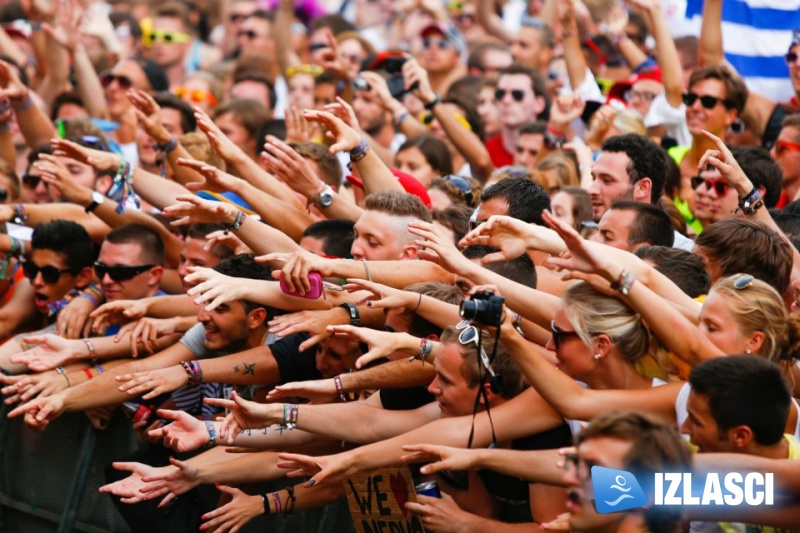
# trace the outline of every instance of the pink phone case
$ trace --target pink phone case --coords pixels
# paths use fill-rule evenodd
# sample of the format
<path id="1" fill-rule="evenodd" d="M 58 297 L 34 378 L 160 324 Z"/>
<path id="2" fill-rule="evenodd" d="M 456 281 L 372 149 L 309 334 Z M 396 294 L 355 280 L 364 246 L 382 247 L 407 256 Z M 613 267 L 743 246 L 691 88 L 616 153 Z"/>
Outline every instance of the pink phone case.
<path id="1" fill-rule="evenodd" d="M 298 292 L 290 290 L 286 283 L 282 272 L 279 281 L 281 290 L 288 295 L 310 299 L 317 299 L 324 295 L 322 276 L 319 272 L 309 272 L 308 277 L 311 288 L 309 292 L 305 294 L 301 294 Z"/>

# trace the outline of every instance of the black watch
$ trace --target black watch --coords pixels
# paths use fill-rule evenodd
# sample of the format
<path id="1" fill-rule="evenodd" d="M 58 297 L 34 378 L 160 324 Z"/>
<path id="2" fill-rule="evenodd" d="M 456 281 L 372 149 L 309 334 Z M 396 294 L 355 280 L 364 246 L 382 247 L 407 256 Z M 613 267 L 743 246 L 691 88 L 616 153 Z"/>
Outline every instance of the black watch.
<path id="1" fill-rule="evenodd" d="M 348 311 L 350 319 L 350 325 L 355 326 L 360 326 L 360 314 L 358 310 L 357 306 L 351 303 L 343 303 L 338 307 L 344 308 Z"/>
<path id="2" fill-rule="evenodd" d="M 95 190 L 92 194 L 92 200 L 90 204 L 85 208 L 85 213 L 89 213 L 93 211 L 100 205 L 105 201 L 105 196 Z"/>
<path id="3" fill-rule="evenodd" d="M 435 107 L 440 103 L 441 103 L 441 99 L 439 95 L 437 94 L 436 94 L 434 99 L 430 102 L 429 103 L 423 104 L 424 109 L 430 112 L 432 112 Z"/>

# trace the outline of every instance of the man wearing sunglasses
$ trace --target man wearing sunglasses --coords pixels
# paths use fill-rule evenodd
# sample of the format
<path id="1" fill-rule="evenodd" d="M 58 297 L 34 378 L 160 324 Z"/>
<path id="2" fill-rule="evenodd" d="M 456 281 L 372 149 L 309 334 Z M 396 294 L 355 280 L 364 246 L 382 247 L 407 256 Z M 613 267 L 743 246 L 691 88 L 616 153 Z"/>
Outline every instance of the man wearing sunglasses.
<path id="1" fill-rule="evenodd" d="M 114 229 L 106 237 L 101 246 L 97 260 L 94 264 L 94 271 L 107 301 L 143 299 L 157 295 L 160 291 L 159 284 L 163 274 L 164 246 L 160 236 L 153 230 L 137 224 L 128 224 Z M 113 326 L 106 331 L 105 335 L 115 334 L 120 326 Z"/>
<path id="2" fill-rule="evenodd" d="M 21 324 L 18 319 L 35 315 L 38 310 L 39 319 L 33 325 L 37 328 L 46 328 L 42 333 L 52 330 L 59 311 L 80 294 L 80 290 L 88 286 L 92 280 L 91 264 L 95 255 L 94 246 L 86 230 L 78 224 L 70 221 L 56 220 L 39 224 L 33 232 L 31 244 L 32 250 L 30 256 L 22 263 L 21 267 L 29 285 L 33 291 L 33 299 L 28 302 L 28 309 L 20 309 L 10 305 L 0 309 L 0 325 L 9 327 L 8 334 Z M 0 368 L 11 373 L 26 372 L 26 368 L 10 364 L 10 356 L 25 348 L 20 335 L 0 347 Z M 0 326 L 0 332 L 6 329 Z"/>
<path id="3" fill-rule="evenodd" d="M 419 34 L 422 39 L 423 51 L 419 58 L 420 65 L 427 71 L 431 86 L 437 94 L 445 94 L 451 82 L 462 77 L 467 73 L 466 66 L 462 64 L 461 57 L 466 48 L 463 38 L 457 30 L 443 23 L 431 23 L 423 28 Z"/>
<path id="4" fill-rule="evenodd" d="M 534 122 L 545 107 L 546 84 L 541 76 L 536 71 L 518 64 L 513 64 L 501 72 L 495 93 L 495 101 L 500 115 L 501 127 L 501 134 L 487 140 L 485 144 L 493 164 L 497 168 L 514 164 L 514 157 L 521 128 L 525 125 Z"/>
<path id="5" fill-rule="evenodd" d="M 775 207 L 782 208 L 788 203 L 794 200 L 800 190 L 800 114 L 794 114 L 786 117 L 783 121 L 781 130 L 770 152 L 773 158 L 780 167 L 782 172 L 782 188 L 780 197 Z"/>
<path id="6" fill-rule="evenodd" d="M 695 215 L 704 227 L 717 221 L 736 216 L 741 217 L 745 216 L 741 212 L 734 214 L 734 210 L 738 207 L 739 199 L 737 191 L 729 185 L 716 169 L 711 168 L 701 171 L 699 175 L 691 177 L 691 183 L 695 193 Z M 774 207 L 779 197 L 781 189 L 781 169 L 765 149 L 759 147 L 745 146 L 740 147 L 734 146 L 730 150 L 741 168 L 761 194 L 767 208 Z"/>

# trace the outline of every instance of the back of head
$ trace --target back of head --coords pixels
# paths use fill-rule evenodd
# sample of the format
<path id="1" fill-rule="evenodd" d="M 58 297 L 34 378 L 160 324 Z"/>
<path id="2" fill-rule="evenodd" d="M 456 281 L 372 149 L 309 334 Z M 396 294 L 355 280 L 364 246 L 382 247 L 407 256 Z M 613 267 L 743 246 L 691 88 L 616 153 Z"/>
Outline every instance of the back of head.
<path id="1" fill-rule="evenodd" d="M 542 211 L 550 209 L 550 198 L 548 192 L 540 185 L 533 180 L 521 177 L 510 177 L 494 184 L 484 190 L 481 196 L 481 202 L 496 199 L 503 201 L 508 205 L 508 216 L 521 220 L 527 223 L 535 223 L 539 225 L 544 225 L 542 218 Z"/>
<path id="2" fill-rule="evenodd" d="M 175 95 L 164 90 L 153 95 L 154 101 L 163 109 L 172 109 L 178 111 L 181 117 L 181 127 L 184 133 L 193 132 L 196 128 L 196 120 L 194 116 L 194 111 L 189 103 Z"/>
<path id="3" fill-rule="evenodd" d="M 632 185 L 645 178 L 649 178 L 652 184 L 651 193 L 651 203 L 655 204 L 663 194 L 667 171 L 667 155 L 664 150 L 646 137 L 638 134 L 626 134 L 609 138 L 601 146 L 601 152 L 625 153 L 630 160 L 627 170 L 628 176 Z"/>
<path id="4" fill-rule="evenodd" d="M 375 211 L 398 217 L 407 217 L 422 220 L 427 222 L 431 222 L 432 218 L 430 210 L 426 207 L 418 197 L 407 193 L 389 190 L 372 193 L 365 198 L 365 209 L 371 211 Z"/>
<path id="5" fill-rule="evenodd" d="M 765 148 L 757 146 L 733 146 L 729 148 L 740 167 L 756 188 L 764 188 L 765 192 L 763 196 L 765 206 L 770 209 L 776 205 L 780 197 L 782 185 L 782 170 Z"/>
<path id="6" fill-rule="evenodd" d="M 749 336 L 756 332 L 763 332 L 764 338 L 760 348 L 756 352 L 762 357 L 775 361 L 792 361 L 798 354 L 786 348 L 790 340 L 790 327 L 789 316 L 782 298 L 769 284 L 746 274 L 737 274 L 720 280 L 711 288 L 711 293 L 720 295 L 725 299 L 726 307 L 743 334 Z M 748 277 L 753 281 L 746 284 Z"/>
<path id="7" fill-rule="evenodd" d="M 757 357 L 742 355 L 732 355 L 706 360 L 693 368 L 688 379 L 693 392 L 706 398 L 711 414 L 721 433 L 739 426 L 748 426 L 752 431 L 755 442 L 766 446 L 773 445 L 781 440 L 789 414 L 791 399 L 791 393 L 784 377 L 783 369 L 774 363 Z"/>
<path id="8" fill-rule="evenodd" d="M 691 457 L 688 448 L 675 427 L 648 415 L 637 412 L 612 412 L 596 417 L 579 435 L 577 441 L 578 446 L 590 440 L 604 438 L 631 442 L 631 447 L 624 459 L 623 469 L 633 472 L 646 494 L 652 499 L 655 492 L 652 483 L 657 472 L 688 472 L 691 467 Z M 676 531 L 681 518 L 681 509 L 667 506 L 655 506 L 645 512 L 646 528 L 653 533 L 672 533 Z"/>
<path id="9" fill-rule="evenodd" d="M 441 210 L 433 212 L 433 220 L 452 231 L 454 235 L 454 240 L 456 244 L 464 237 L 469 230 L 469 224 L 470 218 L 474 210 L 466 205 L 456 204 Z"/>
<path id="10" fill-rule="evenodd" d="M 761 222 L 738 218 L 727 218 L 707 226 L 695 241 L 696 248 L 713 261 L 722 276 L 730 276 L 740 273 L 749 274 L 773 287 L 782 295 L 789 289 L 792 260 L 792 247 L 775 231 Z"/>
<path id="11" fill-rule="evenodd" d="M 772 215 L 773 220 L 780 230 L 788 237 L 795 237 L 800 236 L 800 213 L 796 214 L 792 213 L 779 212 Z"/>
<path id="12" fill-rule="evenodd" d="M 404 288 L 404 290 L 417 293 L 453 305 L 459 306 L 464 299 L 464 295 L 455 285 L 437 282 L 424 282 L 412 284 Z M 409 311 L 411 315 L 409 333 L 415 337 L 426 338 L 433 336 L 439 338 L 442 332 L 442 328 L 430 322 L 416 313 Z"/>
<path id="13" fill-rule="evenodd" d="M 310 159 L 316 163 L 319 178 L 328 185 L 336 189 L 341 185 L 342 179 L 342 168 L 337 157 L 329 152 L 327 148 L 320 144 L 309 142 L 289 144 L 298 154 L 307 159 Z"/>
<path id="14" fill-rule="evenodd" d="M 458 339 L 460 331 L 453 326 L 449 326 L 442 331 L 441 342 L 445 344 L 454 344 L 458 346 L 464 359 L 461 368 L 462 373 L 471 388 L 481 384 L 481 378 L 488 378 L 488 371 L 484 366 L 475 343 L 461 344 Z M 497 342 L 495 357 L 491 361 L 492 370 L 503 380 L 499 395 L 506 399 L 513 398 L 523 391 L 527 386 L 518 368 L 501 342 Z M 491 357 L 495 348 L 494 336 L 484 333 L 481 340 L 481 346 L 487 357 Z"/>
<path id="15" fill-rule="evenodd" d="M 635 213 L 635 217 L 630 227 L 628 243 L 631 247 L 644 243 L 652 245 L 671 247 L 674 242 L 674 230 L 668 215 L 659 206 L 639 202 L 627 201 L 616 202 L 611 206 L 611 210 L 621 210 Z"/>
<path id="16" fill-rule="evenodd" d="M 96 254 L 94 246 L 88 233 L 84 227 L 72 221 L 60 220 L 54 220 L 48 223 L 39 223 L 33 231 L 31 243 L 33 250 L 49 250 L 62 255 L 67 266 L 74 271 L 91 266 L 95 259 Z"/>
<path id="17" fill-rule="evenodd" d="M 639 258 L 651 262 L 654 268 L 673 282 L 685 293 L 692 298 L 707 294 L 710 288 L 711 283 L 702 261 L 698 256 L 684 250 L 665 246 L 642 246 L 634 252 Z"/>
<path id="18" fill-rule="evenodd" d="M 257 262 L 254 254 L 238 254 L 225 259 L 219 262 L 213 269 L 218 272 L 229 277 L 256 280 L 274 281 L 272 277 L 272 271 L 267 265 Z M 258 307 L 263 307 L 267 309 L 269 318 L 273 316 L 274 310 L 264 305 L 255 303 L 248 300 L 242 300 L 247 313 Z"/>
<path id="19" fill-rule="evenodd" d="M 148 227 L 138 224 L 127 224 L 116 228 L 106 235 L 105 241 L 114 244 L 139 244 L 141 251 L 141 261 L 145 264 L 150 264 L 163 266 L 165 259 L 165 249 L 162 239 L 156 231 Z"/>
<path id="20" fill-rule="evenodd" d="M 565 312 L 570 323 L 586 345 L 591 347 L 594 337 L 600 334 L 606 334 L 614 341 L 623 359 L 632 364 L 647 354 L 650 346 L 650 338 L 641 316 L 623 302 L 614 297 L 604 295 L 586 283 L 582 282 L 570 286 L 563 298 Z"/>
<path id="21" fill-rule="evenodd" d="M 309 237 L 318 239 L 323 242 L 323 251 L 327 256 L 341 258 L 351 258 L 351 248 L 354 237 L 354 222 L 344 219 L 329 219 L 315 222 L 307 227 L 303 233 L 303 237 Z"/>
<path id="22" fill-rule="evenodd" d="M 190 238 L 205 241 L 207 236 L 212 233 L 219 231 L 224 231 L 227 229 L 227 225 L 220 223 L 203 223 L 190 226 L 187 231 L 186 238 Z M 232 256 L 234 251 L 224 244 L 215 244 L 211 249 L 211 254 L 221 260 Z"/>
<path id="23" fill-rule="evenodd" d="M 521 256 L 509 261 L 499 261 L 486 264 L 483 267 L 510 280 L 530 288 L 537 288 L 538 276 L 534 263 L 528 254 L 522 254 Z M 497 248 L 485 245 L 472 245 L 464 249 L 462 253 L 468 260 L 479 259 L 491 253 L 495 253 L 501 251 Z"/>

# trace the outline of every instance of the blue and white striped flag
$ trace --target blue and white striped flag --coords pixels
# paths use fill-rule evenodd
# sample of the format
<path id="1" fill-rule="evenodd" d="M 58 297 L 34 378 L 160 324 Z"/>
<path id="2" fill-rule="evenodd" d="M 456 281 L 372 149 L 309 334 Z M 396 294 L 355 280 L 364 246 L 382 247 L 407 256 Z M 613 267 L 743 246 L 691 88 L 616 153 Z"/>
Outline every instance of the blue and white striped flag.
<path id="1" fill-rule="evenodd" d="M 794 95 L 788 75 L 788 68 L 784 59 L 791 41 L 793 29 L 800 28 L 800 0 L 724 0 L 722 16 L 723 45 L 726 59 L 745 79 L 750 89 L 765 95 L 777 101 L 787 100 Z M 703 0 L 687 0 L 686 19 L 701 17 Z"/>

